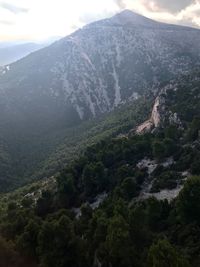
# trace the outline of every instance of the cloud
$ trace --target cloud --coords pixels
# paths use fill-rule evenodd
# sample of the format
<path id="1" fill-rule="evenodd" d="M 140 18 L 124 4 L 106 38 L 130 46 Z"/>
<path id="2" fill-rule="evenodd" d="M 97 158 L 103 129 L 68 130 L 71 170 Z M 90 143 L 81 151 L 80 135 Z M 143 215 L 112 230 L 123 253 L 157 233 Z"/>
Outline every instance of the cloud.
<path id="1" fill-rule="evenodd" d="M 115 2 L 120 9 L 125 9 L 126 8 L 126 4 L 125 1 L 121 0 L 115 0 Z"/>
<path id="2" fill-rule="evenodd" d="M 155 20 L 163 22 L 189 26 L 198 27 L 200 28 L 200 0 L 100 0 L 67 0 L 15 0 L 0 0 L 0 40 L 5 38 L 14 39 L 24 38 L 35 40 L 39 40 L 48 38 L 51 36 L 65 36 L 77 29 L 91 22 L 110 17 L 123 10 L 128 9 Z"/>
<path id="3" fill-rule="evenodd" d="M 16 6 L 15 5 L 4 2 L 2 3 L 0 3 L 0 7 L 2 7 L 2 8 L 7 10 L 15 14 L 23 13 L 27 13 L 28 11 L 28 9 L 22 7 Z"/>
<path id="4" fill-rule="evenodd" d="M 193 4 L 189 6 L 183 10 L 178 14 L 178 18 L 181 22 L 182 23 L 186 22 L 186 25 L 190 25 L 198 27 L 200 27 L 200 1 L 198 0 Z"/>
<path id="5" fill-rule="evenodd" d="M 123 1 L 118 1 L 117 0 L 118 4 L 114 1 L 116 0 L 100 0 L 102 1 L 96 0 L 84 0 L 80 6 L 80 1 L 82 0 L 77 0 L 75 1 L 79 2 L 79 10 L 81 10 L 80 15 L 79 13 L 78 19 L 81 25 L 83 25 L 99 20 L 103 19 L 108 18 L 116 14 L 117 11 L 118 13 L 123 6 L 121 2 Z M 120 3 L 121 6 L 121 8 L 120 9 L 119 6 Z"/>
<path id="6" fill-rule="evenodd" d="M 146 7 L 147 8 L 153 11 L 168 11 L 174 13 L 180 12 L 180 11 L 193 4 L 195 4 L 196 1 L 194 0 L 183 0 L 179 1 L 173 0 L 151 0 L 153 1 L 147 0 L 142 0 L 143 3 Z"/>
<path id="7" fill-rule="evenodd" d="M 195 27 L 200 27 L 200 17 L 198 12 L 200 12 L 200 0 L 113 0 L 118 6 L 119 10 L 128 9 L 132 10 L 138 13 L 155 20 L 167 23 L 169 23 Z"/>
<path id="8" fill-rule="evenodd" d="M 86 13 L 82 15 L 79 16 L 79 20 L 81 25 L 86 24 L 88 24 L 95 21 L 103 19 L 108 18 L 114 15 L 117 12 L 109 11 L 105 10 L 104 12 L 94 14 L 90 13 Z"/>
<path id="9" fill-rule="evenodd" d="M 7 20 L 1 20 L 0 18 L 0 24 L 6 25 L 9 26 L 14 25 L 14 22 Z"/>

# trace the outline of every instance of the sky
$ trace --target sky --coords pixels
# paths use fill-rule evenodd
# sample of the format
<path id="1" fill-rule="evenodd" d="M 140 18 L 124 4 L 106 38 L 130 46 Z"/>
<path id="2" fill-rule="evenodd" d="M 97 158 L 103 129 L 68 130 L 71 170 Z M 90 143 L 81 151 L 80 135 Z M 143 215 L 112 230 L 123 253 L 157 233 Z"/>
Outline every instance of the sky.
<path id="1" fill-rule="evenodd" d="M 69 34 L 79 28 L 93 21 L 109 17 L 125 9 L 129 9 L 148 17 L 159 21 L 195 27 L 200 28 L 200 0 L 0 0 L 0 42 L 15 41 L 40 41 L 57 36 L 61 37 Z"/>

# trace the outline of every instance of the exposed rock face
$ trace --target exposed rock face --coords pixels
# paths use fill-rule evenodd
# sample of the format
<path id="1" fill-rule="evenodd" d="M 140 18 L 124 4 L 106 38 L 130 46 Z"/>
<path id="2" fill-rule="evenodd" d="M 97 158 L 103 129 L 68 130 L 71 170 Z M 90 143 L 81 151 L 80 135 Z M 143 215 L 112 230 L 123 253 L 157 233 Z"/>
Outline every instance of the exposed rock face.
<path id="1" fill-rule="evenodd" d="M 160 125 L 161 117 L 159 110 L 161 100 L 162 99 L 158 96 L 155 101 L 152 111 L 150 119 L 146 121 L 140 125 L 136 128 L 136 133 L 138 134 L 142 134 L 148 132 L 150 132 L 153 128 L 157 128 Z"/>
<path id="2" fill-rule="evenodd" d="M 158 96 L 155 101 L 154 106 L 152 111 L 151 120 L 153 124 L 156 128 L 159 126 L 160 122 L 160 116 L 159 109 L 160 103 L 160 99 Z"/>
<path id="3" fill-rule="evenodd" d="M 183 189 L 183 184 L 178 183 L 177 187 L 173 189 L 164 189 L 159 192 L 153 193 L 151 191 L 152 186 L 154 179 L 153 175 L 152 174 L 158 165 L 158 161 L 157 163 L 156 160 L 152 160 L 147 158 L 142 159 L 139 163 L 138 161 L 137 168 L 142 169 L 146 168 L 147 170 L 148 176 L 145 180 L 142 186 L 141 192 L 140 193 L 136 200 L 138 201 L 140 200 L 147 199 L 150 197 L 154 197 L 158 199 L 158 200 L 162 200 L 167 199 L 165 200 L 171 201 L 178 196 L 179 192 Z M 160 165 L 166 168 L 167 167 L 171 166 L 174 162 L 173 158 L 171 157 L 166 159 L 162 162 L 159 162 L 159 166 Z M 187 171 L 181 173 L 181 175 L 185 180 L 189 178 L 191 174 Z"/>
<path id="4" fill-rule="evenodd" d="M 151 120 L 148 120 L 146 121 L 137 127 L 136 132 L 138 134 L 142 134 L 148 132 L 150 132 L 154 126 Z"/>
<path id="5" fill-rule="evenodd" d="M 159 94 L 155 99 L 151 114 L 150 119 L 149 119 L 137 127 L 134 132 L 137 134 L 142 134 L 153 131 L 154 130 L 159 127 L 164 127 L 165 124 L 170 125 L 175 125 L 179 128 L 182 128 L 182 123 L 177 112 L 173 113 L 170 109 L 166 104 L 167 93 L 171 91 L 176 90 L 176 85 L 175 83 L 172 87 L 172 84 L 165 86 L 162 90 L 160 90 Z"/>

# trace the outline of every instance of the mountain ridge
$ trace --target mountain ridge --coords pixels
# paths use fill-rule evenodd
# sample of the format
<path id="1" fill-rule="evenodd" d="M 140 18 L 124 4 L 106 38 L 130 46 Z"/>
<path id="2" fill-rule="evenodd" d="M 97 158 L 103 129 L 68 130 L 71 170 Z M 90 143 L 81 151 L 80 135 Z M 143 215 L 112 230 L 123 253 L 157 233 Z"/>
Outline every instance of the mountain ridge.
<path id="1" fill-rule="evenodd" d="M 120 61 L 125 53 L 132 53 L 131 51 L 121 50 L 120 46 L 115 44 L 120 43 L 119 42 L 119 38 L 126 38 L 127 40 L 127 36 L 120 37 L 120 35 L 115 37 L 117 31 L 121 31 L 117 29 L 107 29 L 108 32 L 104 38 L 110 39 L 107 34 L 113 34 L 113 38 L 117 38 L 114 45 L 114 41 L 111 45 L 115 46 L 115 51 L 108 47 L 109 55 L 107 55 L 110 62 L 110 69 L 113 71 L 108 75 L 112 75 L 112 82 L 111 86 L 115 88 L 115 92 L 108 92 L 108 89 L 109 84 L 105 83 L 105 77 L 100 77 L 106 75 L 105 70 L 98 67 L 96 62 L 97 58 L 101 64 L 107 64 L 105 58 L 103 63 L 99 56 L 100 53 L 104 54 L 105 53 L 99 45 L 99 52 L 95 47 L 96 51 L 92 48 L 93 44 L 90 44 L 90 39 L 94 38 L 95 41 L 100 42 L 97 35 L 102 35 L 102 27 L 98 30 L 93 28 L 93 22 L 91 25 L 87 26 L 82 29 L 77 31 L 69 36 L 62 39 L 46 49 L 42 50 L 38 53 L 34 54 L 30 57 L 16 63 L 19 71 L 21 63 L 25 65 L 28 60 L 34 60 L 37 65 L 40 62 L 38 66 L 39 70 L 43 60 L 51 59 L 56 61 L 58 62 L 52 63 L 52 67 L 48 66 L 48 68 L 44 66 L 44 71 L 49 73 L 49 75 L 55 76 L 49 85 L 50 89 L 53 89 L 52 94 L 59 94 L 59 90 L 55 91 L 54 84 L 57 83 L 56 88 L 60 87 L 61 91 L 60 94 L 64 94 L 65 96 L 76 110 L 81 119 L 85 116 L 84 114 L 89 112 L 94 116 L 100 112 L 104 112 L 110 110 L 122 101 L 120 93 L 120 82 L 116 67 L 120 68 Z M 148 34 L 152 31 L 149 29 L 137 33 L 137 30 L 130 34 L 136 34 L 136 38 L 141 39 L 141 42 L 146 42 L 153 38 L 158 38 L 160 34 L 156 26 L 152 34 Z M 67 65 L 69 61 L 76 65 L 74 71 L 79 70 L 76 74 L 77 76 L 79 72 L 82 77 L 76 77 L 76 81 L 84 83 L 81 85 L 69 80 L 72 78 L 67 78 L 65 74 L 70 72 L 71 66 Z M 76 96 L 75 89 L 80 86 L 83 87 L 82 95 L 86 94 L 84 100 Z M 155 41 L 151 40 L 150 46 L 156 46 L 151 48 L 158 51 L 161 49 L 161 45 L 156 45 Z M 59 52 L 58 49 L 68 56 L 64 59 L 57 57 Z M 113 22 L 111 21 L 120 15 L 123 17 L 125 13 L 121 13 L 105 21 Z M 89 71 L 93 75 L 94 79 L 83 76 Z M 109 94 L 115 93 L 115 100 L 110 100 Z M 142 50 L 147 49 L 144 44 L 140 44 Z M 86 47 L 84 42 L 88 43 L 92 47 Z M 52 54 L 57 53 L 56 58 L 53 59 Z M 168 25 L 166 24 L 162 24 L 155 22 L 156 25 Z M 45 80 L 46 85 L 39 85 L 45 87 L 49 82 Z M 93 87 L 92 91 L 86 92 L 91 87 Z M 127 44 L 132 42 L 129 37 Z M 39 78 L 41 70 L 40 69 L 37 75 Z M 101 25 L 104 21 L 96 22 Z M 9 67 L 11 68 L 15 68 L 15 64 Z M 128 33 L 127 27 L 123 30 Z M 93 50 L 92 56 L 89 50 Z M 151 54 L 149 60 L 153 60 Z M 26 68 L 22 71 L 26 74 Z M 33 65 L 28 67 L 37 68 Z M 136 15 L 140 18 L 145 18 L 138 15 Z M 109 78 L 108 83 L 110 83 L 111 77 Z M 190 27 L 186 29 L 190 32 Z M 109 91 L 114 91 L 111 87 Z M 93 99 L 91 99 L 91 94 L 93 94 Z M 34 75 L 34 71 L 33 73 L 27 75 Z M 140 72 L 136 75 L 142 75 Z M 116 58 L 112 58 L 112 53 L 113 55 Z M 180 30 L 179 26 L 175 26 Z M 81 72 L 78 68 L 82 68 Z M 5 78 L 3 76 L 0 81 Z M 95 92 L 95 88 L 99 89 Z M 47 94 L 51 94 L 50 90 Z M 133 12 L 133 17 L 136 17 Z M 60 77 L 56 78 L 57 74 Z M 61 74 L 63 71 L 63 78 Z M 101 94 L 99 96 L 98 90 Z M 139 40 L 135 42 L 139 43 Z M 156 54 L 156 51 L 152 52 Z M 133 71 L 131 75 L 134 75 Z M 195 33 L 196 29 L 194 29 Z M 164 44 L 162 44 L 163 48 Z M 150 84 L 151 87 L 152 82 Z"/>
<path id="2" fill-rule="evenodd" d="M 103 23 L 104 26 L 114 26 L 122 26 L 126 27 L 131 26 L 138 26 L 151 28 L 152 27 L 157 27 L 161 29 L 164 28 L 170 28 L 168 29 L 176 28 L 184 30 L 186 30 L 190 29 L 195 31 L 199 31 L 199 29 L 197 28 L 183 25 L 167 23 L 159 21 L 154 20 L 143 15 L 128 9 L 126 9 L 122 11 L 109 18 L 108 18 L 93 22 L 83 27 L 82 29 L 89 27 L 96 26 L 100 23 Z"/>

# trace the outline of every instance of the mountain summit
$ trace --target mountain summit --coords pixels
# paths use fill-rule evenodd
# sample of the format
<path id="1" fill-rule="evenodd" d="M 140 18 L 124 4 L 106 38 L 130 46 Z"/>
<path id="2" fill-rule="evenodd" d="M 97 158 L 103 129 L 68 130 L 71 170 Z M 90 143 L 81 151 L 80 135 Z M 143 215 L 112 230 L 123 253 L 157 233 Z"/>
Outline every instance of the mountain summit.
<path id="1" fill-rule="evenodd" d="M 127 9 L 117 14 L 110 19 L 112 22 L 123 25 L 133 25 L 148 26 L 154 26 L 158 24 L 160 24 L 159 23 L 143 16 L 130 10 Z"/>
<path id="2" fill-rule="evenodd" d="M 102 26 L 126 26 L 124 27 L 132 26 L 151 27 L 155 27 L 162 24 L 162 23 L 157 22 L 141 15 L 130 10 L 126 9 L 119 13 L 118 13 L 110 18 L 94 22 L 88 25 L 86 25 L 86 29 L 87 27 Z"/>

